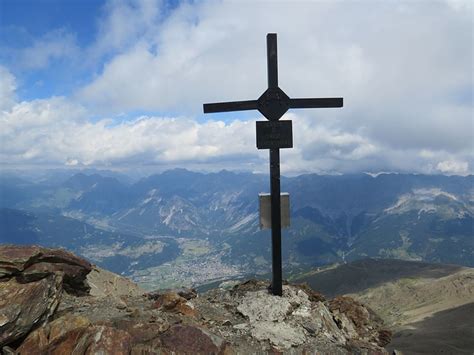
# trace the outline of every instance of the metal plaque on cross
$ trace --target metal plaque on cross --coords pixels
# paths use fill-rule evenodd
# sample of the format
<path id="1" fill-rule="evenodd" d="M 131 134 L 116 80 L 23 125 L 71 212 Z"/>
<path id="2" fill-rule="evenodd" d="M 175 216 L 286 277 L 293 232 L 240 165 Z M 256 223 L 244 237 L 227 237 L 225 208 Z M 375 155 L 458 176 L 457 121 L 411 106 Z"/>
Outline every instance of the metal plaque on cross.
<path id="1" fill-rule="evenodd" d="M 292 120 L 283 120 L 281 121 L 256 121 L 256 144 L 258 149 L 268 149 L 289 148 L 293 148 L 292 125 Z"/>

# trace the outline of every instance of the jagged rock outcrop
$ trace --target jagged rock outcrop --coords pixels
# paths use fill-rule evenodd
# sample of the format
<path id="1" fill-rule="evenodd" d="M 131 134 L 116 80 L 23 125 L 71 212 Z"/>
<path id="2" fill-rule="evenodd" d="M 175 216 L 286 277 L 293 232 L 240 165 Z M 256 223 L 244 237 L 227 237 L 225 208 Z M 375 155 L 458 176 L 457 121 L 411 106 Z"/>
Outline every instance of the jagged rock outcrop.
<path id="1" fill-rule="evenodd" d="M 318 349 L 321 353 L 336 354 L 345 354 L 354 352 L 367 353 L 385 353 L 384 349 L 378 344 L 378 340 L 370 330 L 378 334 L 378 330 L 382 331 L 382 324 L 373 322 L 371 317 L 364 324 L 354 323 L 350 313 L 346 316 L 344 311 L 351 310 L 350 306 L 337 315 L 346 317 L 348 323 L 352 322 L 352 329 L 357 329 L 356 333 L 350 333 L 339 324 L 331 310 L 329 304 L 322 295 L 310 289 L 305 285 L 283 285 L 283 297 L 273 296 L 268 292 L 268 283 L 252 280 L 236 286 L 230 292 L 219 289 L 211 290 L 196 301 L 197 307 L 201 314 L 212 315 L 208 323 L 209 328 L 215 332 L 220 332 L 238 353 L 245 353 L 249 351 L 248 345 L 258 341 L 258 349 L 262 351 L 276 351 L 294 353 L 311 353 Z M 358 334 L 359 326 L 365 327 Z M 363 306 L 355 303 L 355 307 Z"/>
<path id="2" fill-rule="evenodd" d="M 375 343 L 382 347 L 390 343 L 391 335 L 390 331 L 383 329 L 383 320 L 378 316 L 369 308 L 363 305 L 359 302 L 350 297 L 344 296 L 339 296 L 327 302 L 328 307 L 333 315 L 333 319 L 337 324 L 339 328 L 343 330 L 350 339 L 350 342 L 358 342 L 361 338 L 371 343 Z"/>
<path id="3" fill-rule="evenodd" d="M 17 341 L 22 338 L 34 328 L 45 324 L 54 313 L 59 305 L 63 289 L 75 295 L 85 295 L 90 290 L 85 278 L 91 269 L 91 264 L 84 260 L 64 250 L 50 249 L 33 246 L 21 246 L 5 245 L 0 247 L 0 347 Z"/>
<path id="4" fill-rule="evenodd" d="M 90 288 L 86 281 L 86 277 L 92 269 L 92 265 L 87 261 L 78 257 L 71 253 L 61 249 L 51 249 L 35 246 L 24 246 L 6 245 L 0 247 L 0 281 L 14 277 L 20 282 L 25 283 L 42 279 L 52 274 L 63 274 L 63 286 L 66 291 L 78 295 L 84 295 L 89 293 Z"/>
<path id="5" fill-rule="evenodd" d="M 33 332 L 21 345 L 16 351 L 16 353 L 25 355 L 34 354 L 110 354 L 126 355 L 130 353 L 132 336 L 127 332 L 113 327 L 102 325 L 92 325 L 86 318 L 78 316 L 66 316 L 55 320 L 50 324 Z"/>
<path id="6" fill-rule="evenodd" d="M 23 337 L 31 331 L 33 327 L 41 326 L 53 315 L 60 302 L 62 287 L 62 280 L 61 276 L 52 274 L 40 280 L 27 283 L 21 283 L 14 279 L 6 281 L 0 282 L 0 347 L 13 342 Z"/>
<path id="7" fill-rule="evenodd" d="M 303 285 L 284 285 L 283 297 L 270 295 L 267 282 L 253 280 L 239 284 L 230 289 L 218 288 L 199 295 L 193 290 L 182 289 L 145 293 L 125 279 L 93 267 L 85 261 L 77 257 L 66 259 L 69 253 L 33 247 L 28 250 L 13 249 L 17 256 L 7 256 L 0 246 L 0 265 L 3 275 L 0 290 L 5 297 L 0 298 L 0 330 L 9 336 L 2 338 L 3 353 L 32 354 L 54 353 L 59 354 L 142 354 L 175 353 L 180 354 L 203 353 L 209 354 L 276 353 L 300 354 L 317 352 L 324 354 L 388 354 L 383 348 L 391 335 L 384 331 L 380 319 L 361 304 L 347 297 L 326 301 L 321 294 Z M 21 276 L 33 265 L 30 260 L 41 262 L 42 278 Z M 92 294 L 77 296 L 87 289 L 85 270 L 95 270 L 89 280 L 93 283 Z M 62 284 L 68 282 L 72 292 L 62 292 Z M 24 301 L 16 302 L 15 294 L 25 296 Z M 61 267 L 59 260 L 69 260 L 66 267 Z M 84 268 L 72 272 L 68 266 Z M 21 303 L 20 312 L 15 309 L 17 303 Z M 64 277 L 68 271 L 70 276 L 69 281 Z M 79 286 L 80 292 L 74 292 L 74 287 Z"/>

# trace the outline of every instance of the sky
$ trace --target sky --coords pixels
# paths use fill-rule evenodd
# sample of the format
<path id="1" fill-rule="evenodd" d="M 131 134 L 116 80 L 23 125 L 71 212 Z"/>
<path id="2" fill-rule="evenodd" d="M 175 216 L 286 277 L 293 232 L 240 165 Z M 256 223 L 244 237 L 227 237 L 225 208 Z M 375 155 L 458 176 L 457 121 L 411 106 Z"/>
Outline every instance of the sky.
<path id="1" fill-rule="evenodd" d="M 95 0 L 0 0 L 0 168 L 4 170 L 20 168 L 100 168 L 154 172 L 179 167 L 202 171 L 229 170 L 263 172 L 268 171 L 268 150 L 256 150 L 255 121 L 265 119 L 256 111 L 203 115 L 202 103 L 257 99 L 267 88 L 266 57 L 266 33 L 278 33 L 279 86 L 291 97 L 344 97 L 344 108 L 289 110 L 282 119 L 292 119 L 294 148 L 281 150 L 281 169 L 284 174 L 318 173 L 322 174 L 391 172 L 466 175 L 474 172 L 473 69 L 473 6 L 471 1 L 227 1 Z"/>

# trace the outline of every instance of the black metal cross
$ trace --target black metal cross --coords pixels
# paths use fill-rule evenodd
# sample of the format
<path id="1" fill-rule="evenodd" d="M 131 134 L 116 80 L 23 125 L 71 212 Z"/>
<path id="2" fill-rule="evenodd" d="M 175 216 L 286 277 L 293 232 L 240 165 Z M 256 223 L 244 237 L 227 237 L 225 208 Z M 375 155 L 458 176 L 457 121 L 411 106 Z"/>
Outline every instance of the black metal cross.
<path id="1" fill-rule="evenodd" d="M 281 217 L 280 194 L 280 148 L 292 148 L 292 136 L 291 121 L 278 121 L 290 108 L 326 108 L 343 106 L 343 98 L 308 98 L 290 99 L 278 86 L 277 41 L 277 33 L 269 33 L 267 37 L 267 55 L 268 89 L 256 100 L 203 104 L 204 113 L 210 113 L 252 110 L 256 109 L 271 122 L 265 122 L 257 121 L 257 149 L 270 149 L 270 174 L 271 208 L 272 250 L 272 294 L 282 296 L 282 268 L 281 245 Z"/>

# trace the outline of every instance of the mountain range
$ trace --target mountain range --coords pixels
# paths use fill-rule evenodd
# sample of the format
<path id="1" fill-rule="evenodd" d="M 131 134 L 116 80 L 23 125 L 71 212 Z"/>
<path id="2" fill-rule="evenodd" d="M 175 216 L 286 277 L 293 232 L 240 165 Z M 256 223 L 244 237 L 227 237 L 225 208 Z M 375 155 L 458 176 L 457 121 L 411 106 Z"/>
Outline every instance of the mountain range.
<path id="1" fill-rule="evenodd" d="M 269 230 L 259 230 L 258 192 L 268 192 L 269 178 L 264 175 L 224 171 L 206 174 L 176 169 L 133 181 L 120 174 L 99 171 L 50 173 L 41 179 L 30 179 L 13 174 L 1 174 L 0 179 L 0 243 L 37 244 L 54 247 L 65 247 L 112 271 L 130 276 L 145 287 L 170 286 L 174 283 L 195 284 L 270 271 L 271 249 Z M 283 257 L 285 272 L 289 273 L 332 263 L 342 263 L 367 257 L 428 261 L 474 266 L 474 176 L 459 176 L 392 174 L 320 175 L 309 174 L 293 177 L 281 177 L 282 191 L 290 193 L 291 227 L 283 231 Z"/>

